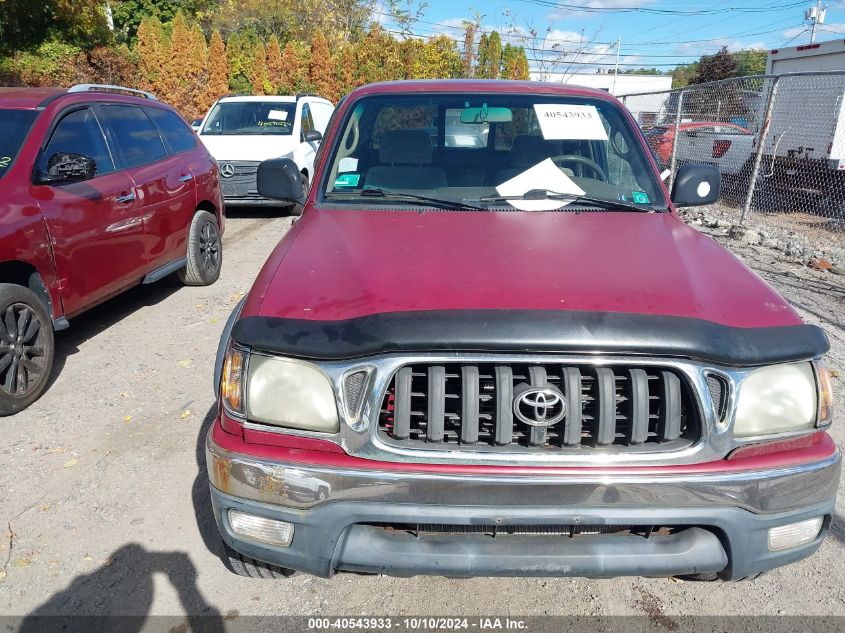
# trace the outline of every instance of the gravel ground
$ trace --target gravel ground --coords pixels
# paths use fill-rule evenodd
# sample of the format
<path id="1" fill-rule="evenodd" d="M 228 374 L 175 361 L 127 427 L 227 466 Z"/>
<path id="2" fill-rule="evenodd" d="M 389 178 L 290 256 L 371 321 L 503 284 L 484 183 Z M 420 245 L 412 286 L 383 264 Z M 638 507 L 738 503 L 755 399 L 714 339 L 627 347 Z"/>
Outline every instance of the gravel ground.
<path id="1" fill-rule="evenodd" d="M 174 280 L 137 288 L 73 321 L 71 329 L 58 335 L 56 377 L 45 396 L 27 411 L 1 422 L 5 429 L 0 476 L 0 565 L 0 613 L 14 616 L 30 613 L 167 615 L 222 614 L 230 621 L 249 614 L 408 614 L 485 615 L 491 613 L 529 615 L 644 615 L 659 628 L 675 629 L 677 618 L 684 615 L 791 614 L 845 615 L 845 524 L 839 517 L 819 553 L 809 559 L 743 584 L 686 583 L 668 579 L 493 579 L 395 578 L 343 574 L 327 580 L 300 574 L 283 581 L 250 580 L 229 574 L 218 558 L 218 539 L 210 511 L 200 447 L 212 407 L 211 375 L 215 349 L 227 315 L 251 283 L 269 252 L 291 221 L 258 211 L 233 214 L 226 227 L 224 271 L 219 283 L 207 288 L 181 288 Z M 833 437 L 842 446 L 845 396 L 845 278 L 786 262 L 779 253 L 732 242 L 741 258 L 788 298 L 808 322 L 824 326 L 833 345 L 828 360 L 840 377 L 835 380 L 838 402 Z"/>

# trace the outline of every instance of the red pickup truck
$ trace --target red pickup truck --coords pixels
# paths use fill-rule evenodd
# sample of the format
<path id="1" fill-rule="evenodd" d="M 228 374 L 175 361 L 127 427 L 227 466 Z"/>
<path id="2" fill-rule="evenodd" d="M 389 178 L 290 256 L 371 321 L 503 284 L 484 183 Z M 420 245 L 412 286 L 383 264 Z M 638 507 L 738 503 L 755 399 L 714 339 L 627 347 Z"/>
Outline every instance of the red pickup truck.
<path id="1" fill-rule="evenodd" d="M 830 376 L 820 359 L 829 347 L 823 330 L 803 323 L 788 303 L 728 252 L 678 219 L 676 206 L 712 203 L 719 194 L 719 173 L 711 165 L 685 165 L 666 191 L 642 133 L 618 100 L 601 91 L 531 82 L 429 81 L 377 84 L 356 89 L 338 105 L 317 161 L 313 186 L 305 198 L 295 164 L 283 159 L 264 161 L 258 168 L 258 189 L 267 197 L 304 203 L 304 214 L 272 253 L 247 296 L 228 321 L 219 349 L 215 377 L 219 411 L 206 442 L 212 504 L 230 568 L 243 575 L 278 578 L 298 569 L 324 577 L 343 570 L 401 575 L 694 576 L 701 579 L 744 579 L 813 554 L 828 532 L 840 474 L 840 453 L 825 430 L 832 420 Z"/>
<path id="2" fill-rule="evenodd" d="M 53 332 L 67 328 L 71 318 L 137 284 L 154 282 L 175 271 L 186 285 L 207 285 L 218 279 L 222 264 L 223 206 L 217 164 L 177 112 L 145 92 L 124 87 L 82 84 L 69 88 L 0 88 L 0 343 L 0 416 L 13 414 L 32 404 L 48 385 L 54 351 Z"/>

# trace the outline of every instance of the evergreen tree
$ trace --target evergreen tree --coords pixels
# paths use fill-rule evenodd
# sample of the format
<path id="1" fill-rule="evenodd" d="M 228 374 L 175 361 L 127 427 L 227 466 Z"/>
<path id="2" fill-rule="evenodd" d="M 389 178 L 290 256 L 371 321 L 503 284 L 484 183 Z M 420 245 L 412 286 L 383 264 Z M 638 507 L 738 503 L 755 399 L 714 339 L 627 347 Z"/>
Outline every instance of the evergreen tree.
<path id="1" fill-rule="evenodd" d="M 268 91 L 273 94 L 278 94 L 283 80 L 283 67 L 282 52 L 279 40 L 274 34 L 269 38 L 266 50 L 267 75 Z"/>
<path id="2" fill-rule="evenodd" d="M 259 95 L 266 94 L 265 85 L 267 82 L 267 62 L 266 49 L 260 41 L 254 45 L 250 63 L 250 72 L 249 76 L 252 89 L 252 94 Z"/>
<path id="3" fill-rule="evenodd" d="M 153 17 L 142 20 L 137 31 L 137 38 L 134 51 L 138 58 L 139 86 L 145 90 L 156 91 L 165 57 L 165 45 L 162 25 L 158 19 Z"/>
<path id="4" fill-rule="evenodd" d="M 229 91 L 229 68 L 226 53 L 225 45 L 219 31 L 214 29 L 211 38 L 208 53 L 208 81 L 206 87 L 203 112 L 207 111 L 216 99 L 225 94 Z"/>

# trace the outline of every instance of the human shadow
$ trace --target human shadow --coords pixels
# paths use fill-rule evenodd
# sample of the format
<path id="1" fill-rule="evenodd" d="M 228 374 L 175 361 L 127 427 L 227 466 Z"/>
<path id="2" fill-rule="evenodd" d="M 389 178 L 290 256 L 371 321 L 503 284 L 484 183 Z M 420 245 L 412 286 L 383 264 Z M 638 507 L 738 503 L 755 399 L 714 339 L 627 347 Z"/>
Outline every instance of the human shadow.
<path id="1" fill-rule="evenodd" d="M 197 437 L 195 453 L 197 465 L 197 474 L 192 487 L 192 499 L 198 530 L 207 549 L 219 558 L 225 567 L 227 563 L 224 555 L 223 542 L 218 530 L 212 506 L 206 462 L 206 455 L 205 448 L 207 435 L 216 418 L 218 405 L 214 404 L 205 415 Z"/>
<path id="2" fill-rule="evenodd" d="M 26 616 L 19 627 L 20 633 L 41 633 L 61 631 L 137 633 L 149 625 L 149 614 L 154 597 L 154 575 L 163 574 L 175 588 L 185 616 L 158 616 L 162 620 L 173 620 L 171 630 L 211 633 L 224 633 L 223 617 L 215 607 L 207 603 L 197 587 L 197 571 L 186 552 L 170 551 L 160 552 L 148 551 L 140 543 L 129 543 L 116 550 L 107 562 L 91 573 L 79 575 L 65 588 L 56 593 Z"/>

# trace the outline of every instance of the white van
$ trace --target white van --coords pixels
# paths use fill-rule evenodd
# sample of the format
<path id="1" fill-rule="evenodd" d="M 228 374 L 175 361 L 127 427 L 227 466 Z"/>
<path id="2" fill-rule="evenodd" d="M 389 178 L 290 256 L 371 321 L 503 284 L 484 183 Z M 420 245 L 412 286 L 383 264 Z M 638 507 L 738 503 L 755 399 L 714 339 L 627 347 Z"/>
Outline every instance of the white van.
<path id="1" fill-rule="evenodd" d="M 256 173 L 259 162 L 270 158 L 283 157 L 292 159 L 299 167 L 306 192 L 313 172 L 316 152 L 334 108 L 330 101 L 313 95 L 290 96 L 228 96 L 218 99 L 203 120 L 198 132 L 200 138 L 219 164 L 224 201 L 227 206 L 280 206 L 280 202 L 259 196 L 256 184 Z M 302 211 L 295 207 L 293 212 Z"/>

